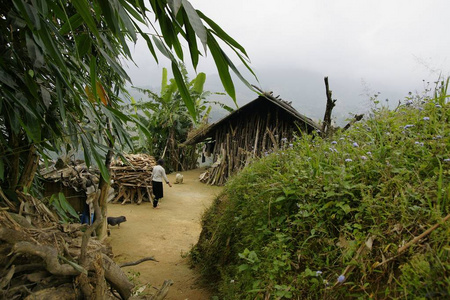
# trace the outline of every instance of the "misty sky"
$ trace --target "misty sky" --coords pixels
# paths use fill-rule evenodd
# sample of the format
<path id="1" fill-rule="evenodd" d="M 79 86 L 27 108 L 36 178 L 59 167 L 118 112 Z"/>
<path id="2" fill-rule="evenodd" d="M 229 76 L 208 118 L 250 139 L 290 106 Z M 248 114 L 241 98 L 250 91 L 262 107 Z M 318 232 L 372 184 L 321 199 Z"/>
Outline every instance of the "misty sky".
<path id="1" fill-rule="evenodd" d="M 450 1 L 446 0 L 381 0 L 375 1 L 353 0 L 325 1 L 281 0 L 277 1 L 261 0 L 191 0 L 192 5 L 203 12 L 217 23 L 246 49 L 251 61 L 251 65 L 256 71 L 264 69 L 301 70 L 318 73 L 323 86 L 323 76 L 329 76 L 331 81 L 349 82 L 347 88 L 357 94 L 366 88 L 388 93 L 395 87 L 406 96 L 407 91 L 421 90 L 423 86 L 422 79 L 434 81 L 440 73 L 448 76 L 450 68 L 450 35 L 448 31 L 450 27 Z M 134 50 L 134 58 L 139 68 L 130 65 L 129 71 L 134 84 L 138 86 L 158 86 L 162 67 L 167 64 L 156 65 L 143 44 L 138 43 Z M 198 71 L 205 72 L 209 76 L 217 73 L 209 55 L 199 65 Z M 276 89 L 277 85 L 270 82 L 261 82 L 262 89 Z M 284 90 L 273 91 L 283 96 Z M 355 98 L 344 101 L 362 101 Z M 307 90 L 308 86 L 302 88 Z"/>

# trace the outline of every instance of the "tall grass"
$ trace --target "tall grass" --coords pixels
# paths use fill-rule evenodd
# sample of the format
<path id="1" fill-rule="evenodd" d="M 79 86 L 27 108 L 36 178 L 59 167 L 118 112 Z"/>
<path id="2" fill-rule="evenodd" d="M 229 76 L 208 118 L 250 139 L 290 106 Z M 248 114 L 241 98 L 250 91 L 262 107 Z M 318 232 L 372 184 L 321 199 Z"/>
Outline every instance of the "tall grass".
<path id="1" fill-rule="evenodd" d="M 194 262 L 200 265 L 205 276 L 216 285 L 219 297 L 225 299 L 338 299 L 357 298 L 390 299 L 443 298 L 450 297 L 450 224 L 440 222 L 450 211 L 449 204 L 450 190 L 450 106 L 447 93 L 449 81 L 445 80 L 437 88 L 433 95 L 410 96 L 394 110 L 375 106 L 370 116 L 347 131 L 338 133 L 330 140 L 323 140 L 318 137 L 305 136 L 298 138 L 296 142 L 250 165 L 228 183 L 224 194 L 204 216 L 202 237 L 191 253 Z M 437 229 L 401 254 L 398 249 L 436 223 L 442 223 Z"/>

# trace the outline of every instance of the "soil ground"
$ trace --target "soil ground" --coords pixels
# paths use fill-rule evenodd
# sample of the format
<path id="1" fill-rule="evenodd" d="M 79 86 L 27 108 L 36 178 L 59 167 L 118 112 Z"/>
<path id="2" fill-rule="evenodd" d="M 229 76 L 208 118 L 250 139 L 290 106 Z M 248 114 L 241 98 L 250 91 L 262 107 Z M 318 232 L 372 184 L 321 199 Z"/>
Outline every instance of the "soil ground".
<path id="1" fill-rule="evenodd" d="M 126 267 L 122 268 L 131 274 L 139 274 L 136 278 L 142 284 L 150 283 L 152 287 L 145 290 L 153 295 L 166 279 L 171 279 L 174 283 L 170 288 L 166 299 L 173 300 L 199 300 L 212 298 L 209 291 L 198 285 L 197 280 L 199 276 L 194 269 L 189 268 L 188 260 L 185 255 L 198 240 L 201 230 L 201 217 L 206 208 L 210 206 L 217 195 L 221 192 L 222 188 L 204 184 L 199 181 L 199 175 L 205 170 L 198 169 L 179 173 L 184 175 L 184 183 L 174 185 L 176 172 L 168 175 L 172 188 L 164 183 L 164 197 L 160 202 L 159 209 L 153 209 L 151 203 L 145 201 L 140 205 L 128 203 L 124 205 L 118 204 L 108 204 L 108 216 L 126 216 L 127 221 L 121 224 L 120 229 L 116 226 L 110 228 L 111 235 L 108 239 L 111 243 L 116 262 L 121 263 L 135 261 L 142 258 L 152 256 L 159 262 L 147 261 L 135 266 Z"/>

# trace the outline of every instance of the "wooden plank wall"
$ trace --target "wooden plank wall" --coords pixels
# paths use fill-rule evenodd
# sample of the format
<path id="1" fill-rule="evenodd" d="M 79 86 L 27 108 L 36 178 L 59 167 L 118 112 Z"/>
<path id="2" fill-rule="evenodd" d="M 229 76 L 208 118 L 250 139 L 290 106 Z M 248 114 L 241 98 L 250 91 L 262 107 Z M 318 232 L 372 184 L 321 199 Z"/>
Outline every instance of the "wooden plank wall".
<path id="1" fill-rule="evenodd" d="M 239 170 L 256 158 L 260 157 L 273 150 L 277 150 L 283 146 L 288 146 L 289 141 L 293 141 L 294 133 L 298 135 L 298 129 L 294 124 L 292 118 L 287 118 L 281 114 L 279 110 L 268 110 L 266 114 L 253 114 L 245 116 L 237 117 L 218 129 L 215 136 L 216 144 L 215 148 L 213 152 L 215 162 L 219 160 L 220 163 L 210 171 L 210 175 L 206 183 L 213 185 L 223 185 L 227 180 L 230 175 Z"/>

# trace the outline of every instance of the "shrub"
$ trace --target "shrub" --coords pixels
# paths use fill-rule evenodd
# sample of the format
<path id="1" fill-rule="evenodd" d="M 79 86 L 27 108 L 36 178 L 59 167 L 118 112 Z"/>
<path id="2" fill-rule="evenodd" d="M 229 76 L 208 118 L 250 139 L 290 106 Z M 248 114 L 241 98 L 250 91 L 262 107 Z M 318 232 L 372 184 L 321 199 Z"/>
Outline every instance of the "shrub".
<path id="1" fill-rule="evenodd" d="M 450 163 L 450 106 L 447 100 L 448 80 L 439 87 L 432 98 L 426 95 L 409 97 L 393 111 L 383 107 L 375 107 L 368 118 L 345 132 L 338 132 L 332 140 L 323 140 L 318 137 L 302 136 L 292 146 L 267 156 L 250 165 L 228 183 L 224 193 L 206 213 L 203 220 L 203 231 L 198 244 L 193 249 L 195 263 L 199 264 L 208 280 L 213 280 L 221 299 L 288 299 L 406 298 L 449 297 L 450 290 L 450 222 L 440 222 L 449 213 L 450 183 L 449 169 Z M 441 225 L 422 239 L 399 253 L 399 248 L 435 224 Z"/>

